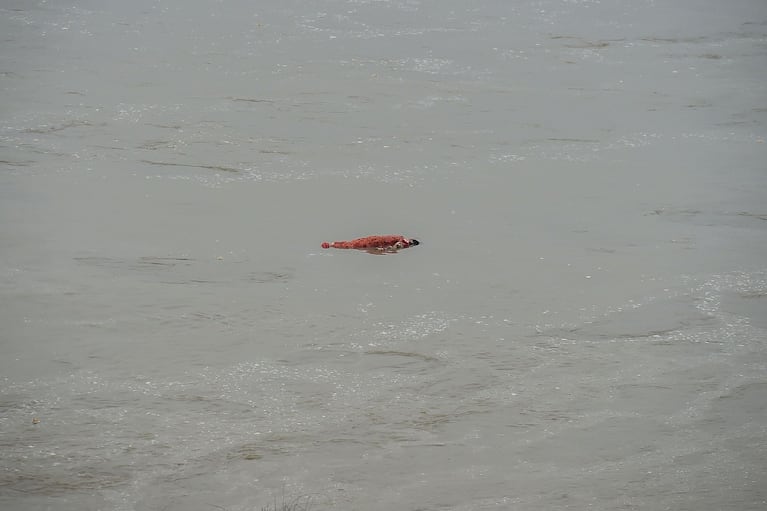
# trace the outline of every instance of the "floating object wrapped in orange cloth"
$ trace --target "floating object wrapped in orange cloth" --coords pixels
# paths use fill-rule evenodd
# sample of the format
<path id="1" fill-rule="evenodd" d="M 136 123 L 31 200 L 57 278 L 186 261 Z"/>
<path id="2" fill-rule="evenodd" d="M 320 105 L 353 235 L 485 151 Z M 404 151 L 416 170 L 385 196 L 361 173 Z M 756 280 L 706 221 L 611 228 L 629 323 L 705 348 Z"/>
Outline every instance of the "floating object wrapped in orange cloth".
<path id="1" fill-rule="evenodd" d="M 354 249 L 372 251 L 386 251 L 391 252 L 421 244 L 418 240 L 398 235 L 376 235 L 356 239 L 349 241 L 342 241 L 326 242 L 322 243 L 322 248 Z"/>

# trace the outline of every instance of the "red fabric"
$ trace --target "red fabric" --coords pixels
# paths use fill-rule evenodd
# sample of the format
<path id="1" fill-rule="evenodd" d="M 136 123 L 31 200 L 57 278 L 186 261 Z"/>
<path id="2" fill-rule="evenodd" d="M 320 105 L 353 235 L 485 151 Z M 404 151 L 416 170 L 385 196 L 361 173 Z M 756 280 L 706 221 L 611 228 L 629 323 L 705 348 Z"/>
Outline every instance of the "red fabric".
<path id="1" fill-rule="evenodd" d="M 322 248 L 355 249 L 359 249 L 363 250 L 370 249 L 389 249 L 394 248 L 397 243 L 401 243 L 403 248 L 410 246 L 410 241 L 405 237 L 398 235 L 376 235 L 356 239 L 349 241 L 335 241 L 331 243 L 325 242 L 322 244 Z"/>

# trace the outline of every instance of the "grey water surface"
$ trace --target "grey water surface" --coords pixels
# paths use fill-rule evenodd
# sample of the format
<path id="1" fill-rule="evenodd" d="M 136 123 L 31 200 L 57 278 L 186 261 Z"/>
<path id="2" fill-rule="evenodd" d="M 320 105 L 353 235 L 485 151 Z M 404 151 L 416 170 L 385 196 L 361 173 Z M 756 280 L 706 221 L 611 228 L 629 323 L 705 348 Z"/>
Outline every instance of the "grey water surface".
<path id="1" fill-rule="evenodd" d="M 766 510 L 767 506 L 767 5 L 763 0 L 538 0 L 465 2 L 454 0 L 187 1 L 3 0 L 0 11 L 0 509 L 141 511 L 256 510 L 296 498 L 313 510 Z M 386 256 L 320 249 L 320 243 L 373 234 L 401 234 L 418 238 L 422 245 Z"/>

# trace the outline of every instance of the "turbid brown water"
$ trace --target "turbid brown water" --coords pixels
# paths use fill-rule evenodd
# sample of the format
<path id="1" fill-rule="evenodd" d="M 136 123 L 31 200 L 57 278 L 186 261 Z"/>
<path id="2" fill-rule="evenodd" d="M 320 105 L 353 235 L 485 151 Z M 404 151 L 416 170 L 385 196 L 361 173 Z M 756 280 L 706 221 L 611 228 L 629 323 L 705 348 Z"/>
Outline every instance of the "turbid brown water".
<path id="1" fill-rule="evenodd" d="M 308 496 L 313 510 L 532 510 L 589 509 L 757 510 L 767 507 L 767 166 L 767 6 L 764 2 L 620 1 L 347 1 L 105 2 L 5 1 L 0 8 L 0 91 L 0 508 L 11 510 L 253 510 L 285 498 Z M 419 247 L 377 258 L 363 252 L 321 250 L 321 241 L 398 232 L 422 241 Z"/>

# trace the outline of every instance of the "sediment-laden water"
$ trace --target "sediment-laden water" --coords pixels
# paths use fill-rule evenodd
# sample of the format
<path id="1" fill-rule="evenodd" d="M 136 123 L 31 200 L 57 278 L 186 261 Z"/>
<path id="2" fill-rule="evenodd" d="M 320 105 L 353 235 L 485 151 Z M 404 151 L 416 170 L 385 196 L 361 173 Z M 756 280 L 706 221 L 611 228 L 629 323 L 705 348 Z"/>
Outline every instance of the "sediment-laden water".
<path id="1" fill-rule="evenodd" d="M 315 510 L 765 509 L 767 499 L 767 142 L 767 7 L 764 2 L 620 1 L 333 1 L 105 2 L 7 1 L 0 8 L 0 419 L 0 508 L 12 510 L 252 510 L 297 498 Z M 384 256 L 320 249 L 321 242 L 388 233 L 417 237 L 422 245 Z"/>

